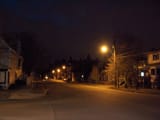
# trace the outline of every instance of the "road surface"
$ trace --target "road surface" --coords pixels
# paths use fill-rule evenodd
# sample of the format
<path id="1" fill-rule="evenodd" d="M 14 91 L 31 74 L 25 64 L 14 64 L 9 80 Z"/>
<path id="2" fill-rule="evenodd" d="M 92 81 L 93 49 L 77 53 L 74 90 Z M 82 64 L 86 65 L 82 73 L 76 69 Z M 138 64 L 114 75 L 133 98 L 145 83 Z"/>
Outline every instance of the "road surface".
<path id="1" fill-rule="evenodd" d="M 58 83 L 52 83 L 47 84 L 49 89 L 48 94 L 45 98 L 25 100 L 11 101 L 6 101 L 0 102 L 0 120 L 160 120 L 160 96 L 158 95 L 143 94 L 139 93 L 127 92 L 115 90 L 108 88 L 83 85 L 76 84 Z"/>

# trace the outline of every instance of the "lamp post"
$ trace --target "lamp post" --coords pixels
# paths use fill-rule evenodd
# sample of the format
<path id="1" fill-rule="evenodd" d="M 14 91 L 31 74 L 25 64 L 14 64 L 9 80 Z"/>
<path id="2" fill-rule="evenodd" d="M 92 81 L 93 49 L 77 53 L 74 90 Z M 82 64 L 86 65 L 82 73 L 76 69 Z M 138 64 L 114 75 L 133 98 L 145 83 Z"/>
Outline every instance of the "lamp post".
<path id="1" fill-rule="evenodd" d="M 106 57 L 104 55 L 104 59 L 103 59 L 101 64 L 100 62 L 100 69 L 101 67 L 100 74 L 100 82 L 101 80 L 104 81 L 106 77 L 107 76 L 103 73 L 105 73 L 105 68 L 104 70 L 106 62 Z M 108 51 L 108 46 L 104 45 L 100 46 L 100 51 L 102 54 L 106 54 Z"/>
<path id="2" fill-rule="evenodd" d="M 62 65 L 62 70 L 63 70 L 62 74 L 63 80 L 66 80 L 66 65 Z"/>
<path id="3" fill-rule="evenodd" d="M 55 79 L 55 70 L 52 70 L 53 79 Z"/>
<path id="4" fill-rule="evenodd" d="M 113 70 L 114 74 L 114 84 L 116 88 L 120 86 L 119 85 L 117 79 L 117 69 L 116 71 L 117 67 L 117 65 L 116 61 L 117 63 L 116 58 L 116 53 L 115 42 L 112 47 L 113 51 L 113 64 L 114 72 Z M 105 54 L 106 53 L 108 52 L 108 47 L 106 45 L 102 45 L 100 48 L 101 53 Z"/>
<path id="5" fill-rule="evenodd" d="M 60 77 L 61 68 L 60 70 L 58 67 L 57 72 L 57 79 L 61 78 Z"/>
<path id="6" fill-rule="evenodd" d="M 116 89 L 118 87 L 119 87 L 118 83 L 117 82 L 117 70 L 115 69 L 117 69 L 116 56 L 116 52 L 115 45 L 112 46 L 113 50 L 113 59 L 114 73 L 114 80 Z"/>

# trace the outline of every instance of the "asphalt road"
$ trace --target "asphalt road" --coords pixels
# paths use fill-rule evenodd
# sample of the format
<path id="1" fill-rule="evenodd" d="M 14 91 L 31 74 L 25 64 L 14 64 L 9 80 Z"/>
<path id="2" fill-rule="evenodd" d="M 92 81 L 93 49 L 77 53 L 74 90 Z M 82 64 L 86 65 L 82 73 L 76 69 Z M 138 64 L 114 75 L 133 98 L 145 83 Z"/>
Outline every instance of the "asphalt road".
<path id="1" fill-rule="evenodd" d="M 0 105 L 0 120 L 160 120 L 160 96 L 158 95 L 143 94 L 137 93 L 127 92 L 115 90 L 107 88 L 91 86 L 83 85 L 72 84 L 60 83 L 49 83 L 48 86 L 49 89 L 48 94 L 44 99 L 28 100 L 15 101 L 1 102 Z"/>

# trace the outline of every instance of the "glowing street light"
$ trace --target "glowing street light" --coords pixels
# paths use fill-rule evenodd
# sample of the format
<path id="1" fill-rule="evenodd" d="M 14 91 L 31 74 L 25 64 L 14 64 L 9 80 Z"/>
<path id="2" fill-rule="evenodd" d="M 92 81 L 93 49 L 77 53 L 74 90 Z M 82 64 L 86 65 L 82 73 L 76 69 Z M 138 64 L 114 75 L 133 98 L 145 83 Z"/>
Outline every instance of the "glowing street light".
<path id="1" fill-rule="evenodd" d="M 100 48 L 100 52 L 103 53 L 107 53 L 108 51 L 108 47 L 106 45 L 102 45 Z"/>
<path id="2" fill-rule="evenodd" d="M 63 64 L 62 69 L 65 70 L 66 68 L 65 64 L 64 66 Z"/>
<path id="3" fill-rule="evenodd" d="M 52 70 L 52 74 L 56 73 L 55 72 L 55 70 Z"/>
<path id="4" fill-rule="evenodd" d="M 46 80 L 48 80 L 48 76 L 46 74 L 45 79 Z"/>
<path id="5" fill-rule="evenodd" d="M 62 71 L 59 69 L 57 69 L 57 72 L 60 73 Z"/>
<path id="6" fill-rule="evenodd" d="M 53 70 L 52 69 L 53 79 L 55 78 L 55 72 L 57 71 Z"/>
<path id="7" fill-rule="evenodd" d="M 118 82 L 117 84 L 118 80 L 117 82 L 116 69 L 116 55 L 115 42 L 112 47 L 113 51 L 113 62 L 114 66 L 113 64 L 114 70 L 114 75 L 115 83 L 115 87 L 119 87 Z M 101 47 L 100 45 L 100 52 L 104 54 L 108 52 L 108 47 L 106 45 L 102 45 Z"/>

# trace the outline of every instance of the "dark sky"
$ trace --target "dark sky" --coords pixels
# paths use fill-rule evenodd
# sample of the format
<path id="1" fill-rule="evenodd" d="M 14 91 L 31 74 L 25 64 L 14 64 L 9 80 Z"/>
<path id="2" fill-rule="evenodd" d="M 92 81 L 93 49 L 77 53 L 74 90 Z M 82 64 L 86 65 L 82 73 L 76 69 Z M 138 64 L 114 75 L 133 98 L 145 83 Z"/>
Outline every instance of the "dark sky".
<path id="1" fill-rule="evenodd" d="M 89 53 L 94 56 L 98 55 L 97 54 L 97 46 L 103 41 L 109 42 L 112 36 L 118 33 L 127 33 L 131 34 L 140 40 L 144 41 L 144 46 L 146 49 L 156 47 L 160 48 L 160 5 L 158 0 L 94 0 L 0 0 L 0 32 L 21 32 L 26 31 L 35 33 L 36 37 L 37 44 L 44 50 L 46 54 L 53 56 L 56 58 L 61 58 L 69 56 L 77 57 L 81 56 L 85 56 Z"/>

